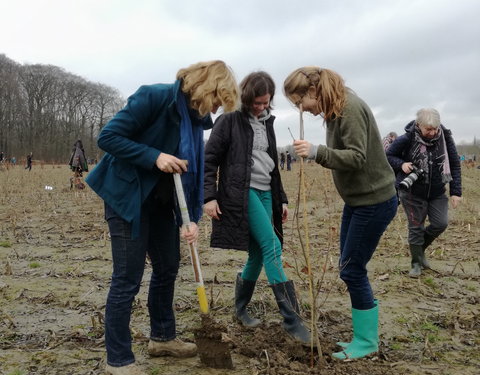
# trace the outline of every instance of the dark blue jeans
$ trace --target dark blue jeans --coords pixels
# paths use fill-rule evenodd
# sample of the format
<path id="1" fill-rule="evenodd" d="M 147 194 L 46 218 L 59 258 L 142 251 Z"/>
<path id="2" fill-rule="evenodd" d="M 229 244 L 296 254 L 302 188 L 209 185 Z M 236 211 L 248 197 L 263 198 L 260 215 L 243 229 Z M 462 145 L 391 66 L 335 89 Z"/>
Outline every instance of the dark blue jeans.
<path id="1" fill-rule="evenodd" d="M 348 288 L 351 300 L 352 308 L 360 310 L 367 310 L 374 307 L 374 299 L 372 290 L 368 279 L 366 267 L 374 252 L 382 235 L 397 212 L 398 200 L 396 196 L 382 203 L 373 205 L 354 207 L 346 205 L 344 207 L 342 219 L 340 239 L 340 259 L 339 263 L 340 271 L 340 277 L 346 284 Z"/>
<path id="2" fill-rule="evenodd" d="M 179 250 L 179 230 L 176 224 L 173 211 L 173 202 L 162 205 L 150 198 L 142 207 L 141 224 L 141 232 L 138 238 L 131 239 L 131 224 L 127 222 L 116 214 L 111 207 L 105 204 L 105 217 L 108 222 L 111 238 L 113 269 L 111 284 L 107 299 L 105 317 L 105 341 L 107 353 L 107 363 L 112 366 L 124 366 L 135 362 L 135 358 L 131 348 L 131 338 L 129 325 L 134 297 L 138 293 L 144 272 L 146 257 L 147 253 L 152 263 L 152 272 L 148 296 L 148 307 L 150 319 L 150 338 L 157 341 L 167 341 L 175 338 L 176 334 L 173 306 L 174 288 L 179 266 L 180 255 Z"/>

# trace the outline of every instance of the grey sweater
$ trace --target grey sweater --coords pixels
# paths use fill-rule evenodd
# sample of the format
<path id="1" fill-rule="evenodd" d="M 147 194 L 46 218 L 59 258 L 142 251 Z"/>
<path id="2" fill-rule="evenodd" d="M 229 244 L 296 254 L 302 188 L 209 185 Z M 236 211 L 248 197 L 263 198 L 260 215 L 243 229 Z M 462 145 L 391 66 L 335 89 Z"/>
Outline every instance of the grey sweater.
<path id="1" fill-rule="evenodd" d="M 366 103 L 352 92 L 349 92 L 342 116 L 327 122 L 326 146 L 322 145 L 318 146 L 316 156 L 316 162 L 327 168 L 331 169 L 335 185 L 340 195 L 347 205 L 356 206 L 371 205 L 381 203 L 395 196 L 396 192 L 394 185 L 395 177 L 392 169 L 388 163 L 374 116 Z"/>
<path id="2" fill-rule="evenodd" d="M 250 115 L 249 120 L 254 133 L 252 153 L 252 167 L 251 172 L 250 187 L 264 191 L 269 191 L 271 188 L 271 176 L 270 174 L 273 170 L 275 165 L 268 153 L 268 141 L 266 131 L 265 121 L 270 117 L 270 112 L 266 110 L 257 118 Z"/>

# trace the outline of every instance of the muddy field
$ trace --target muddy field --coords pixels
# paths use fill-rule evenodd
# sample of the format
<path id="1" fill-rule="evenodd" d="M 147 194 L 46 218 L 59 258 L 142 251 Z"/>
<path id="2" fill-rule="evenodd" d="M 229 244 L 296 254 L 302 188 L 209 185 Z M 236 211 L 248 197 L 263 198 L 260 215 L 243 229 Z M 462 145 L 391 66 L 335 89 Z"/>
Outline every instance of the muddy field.
<path id="1" fill-rule="evenodd" d="M 208 247 L 209 221 L 203 218 L 199 251 L 213 319 L 225 325 L 234 364 L 234 369 L 213 369 L 205 367 L 199 359 L 149 358 L 146 348 L 149 333 L 145 298 L 151 268 L 147 265 L 142 288 L 135 302 L 131 325 L 137 362 L 151 375 L 264 374 L 273 375 L 294 374 L 442 374 L 478 375 L 480 366 L 480 283 L 480 169 L 463 170 L 464 199 L 459 209 L 450 211 L 450 227 L 427 251 L 433 268 L 418 279 L 408 278 L 409 260 L 406 239 L 406 220 L 401 209 L 382 239 L 369 268 L 375 294 L 380 302 L 380 353 L 369 358 L 345 363 L 331 360 L 331 352 L 338 350 L 334 342 L 349 340 L 351 332 L 349 296 L 337 273 L 338 235 L 342 203 L 334 190 L 329 173 L 316 165 L 306 164 L 306 207 L 297 207 L 299 166 L 295 164 L 292 172 L 281 172 L 290 202 L 290 219 L 285 230 L 284 264 L 301 297 L 302 314 L 310 322 L 315 321 L 320 343 L 318 352 L 295 345 L 283 332 L 273 295 L 263 273 L 251 305 L 252 313 L 263 320 L 262 325 L 255 329 L 244 329 L 232 320 L 234 278 L 247 256 L 243 252 L 212 249 Z M 29 173 L 20 166 L 0 172 L 0 375 L 53 374 L 102 374 L 104 365 L 103 316 L 111 269 L 110 245 L 101 202 L 92 191 L 70 191 L 68 179 L 70 175 L 67 166 L 37 165 Z M 189 341 L 195 341 L 193 332 L 201 322 L 188 252 L 185 245 L 177 284 L 175 306 L 179 336 Z M 314 272 L 310 283 L 305 271 L 308 260 Z"/>

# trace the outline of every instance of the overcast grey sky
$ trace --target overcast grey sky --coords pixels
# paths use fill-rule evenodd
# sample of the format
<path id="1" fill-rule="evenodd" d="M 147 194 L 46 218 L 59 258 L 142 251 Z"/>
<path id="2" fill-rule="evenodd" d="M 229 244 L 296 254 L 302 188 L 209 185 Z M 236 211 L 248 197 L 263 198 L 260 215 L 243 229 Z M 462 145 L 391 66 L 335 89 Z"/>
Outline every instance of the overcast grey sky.
<path id="1" fill-rule="evenodd" d="M 178 69 L 199 61 L 221 59 L 231 66 L 239 82 L 250 71 L 265 70 L 271 74 L 278 86 L 274 100 L 277 140 L 279 147 L 291 143 L 288 127 L 298 136 L 299 114 L 283 96 L 283 81 L 289 73 L 300 66 L 313 65 L 333 69 L 343 76 L 348 86 L 367 102 L 374 112 L 382 136 L 392 130 L 402 134 L 404 125 L 414 118 L 416 111 L 422 107 L 433 107 L 439 110 L 444 125 L 452 130 L 456 142 L 472 141 L 474 136 L 480 138 L 480 0 L 265 0 L 211 1 L 175 0 L 0 0 L 0 52 L 19 63 L 54 64 L 91 81 L 104 83 L 118 89 L 126 98 L 141 85 L 161 82 L 172 83 Z M 314 143 L 324 143 L 325 137 L 322 118 L 305 115 L 305 138 Z"/>

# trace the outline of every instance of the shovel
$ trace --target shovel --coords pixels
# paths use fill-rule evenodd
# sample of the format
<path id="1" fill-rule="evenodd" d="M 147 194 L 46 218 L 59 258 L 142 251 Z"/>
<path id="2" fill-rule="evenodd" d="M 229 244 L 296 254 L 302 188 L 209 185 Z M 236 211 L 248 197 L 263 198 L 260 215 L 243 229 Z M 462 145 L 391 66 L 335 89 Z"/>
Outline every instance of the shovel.
<path id="1" fill-rule="evenodd" d="M 194 331 L 199 357 L 200 355 L 201 362 L 210 367 L 217 368 L 225 368 L 232 369 L 233 365 L 229 345 L 225 339 L 226 335 L 221 333 L 226 331 L 226 327 L 213 321 L 209 314 L 209 307 L 202 275 L 198 253 L 196 244 L 189 244 L 190 255 L 196 284 L 198 285 L 196 289 L 201 313 L 202 327 Z M 175 187 L 183 223 L 187 230 L 189 230 L 190 218 L 185 198 L 180 174 L 174 173 L 174 179 Z"/>

